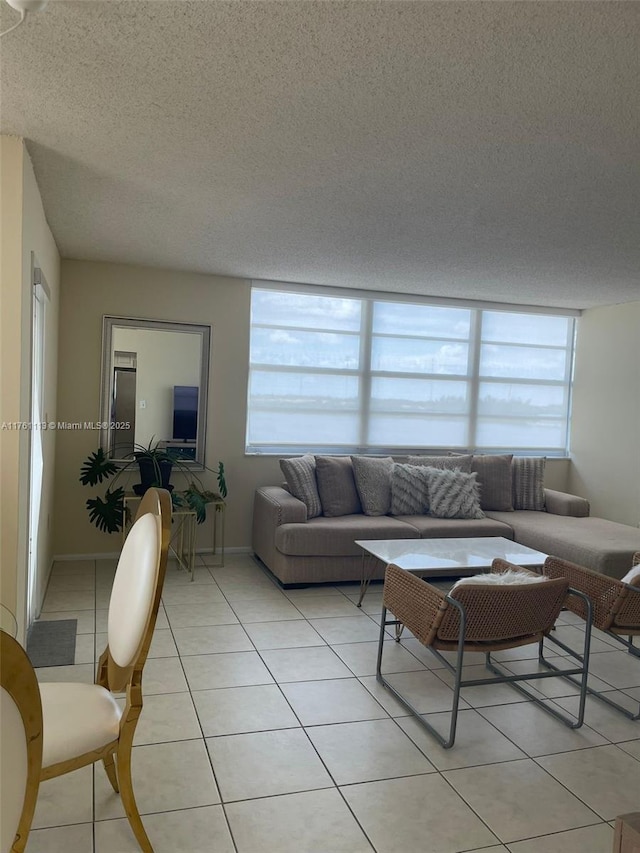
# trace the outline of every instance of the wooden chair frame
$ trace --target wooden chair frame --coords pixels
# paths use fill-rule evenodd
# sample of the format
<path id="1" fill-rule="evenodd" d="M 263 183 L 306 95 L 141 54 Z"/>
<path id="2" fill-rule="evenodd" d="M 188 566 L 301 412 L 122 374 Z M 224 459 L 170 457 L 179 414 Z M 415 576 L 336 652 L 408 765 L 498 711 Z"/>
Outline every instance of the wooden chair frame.
<path id="1" fill-rule="evenodd" d="M 455 741 L 461 688 L 506 683 L 510 684 L 550 714 L 574 729 L 583 725 L 590 646 L 590 630 L 585 631 L 584 645 L 581 653 L 563 646 L 578 664 L 567 670 L 558 671 L 544 658 L 544 639 L 556 642 L 550 633 L 569 592 L 583 600 L 589 621 L 591 617 L 591 604 L 587 596 L 569 589 L 568 581 L 561 579 L 528 585 L 471 585 L 459 588 L 455 598 L 398 566 L 391 564 L 386 569 L 376 671 L 376 677 L 445 749 L 452 747 Z M 385 679 L 381 671 L 386 628 L 390 625 L 405 625 L 422 644 L 428 648 L 454 677 L 453 697 L 448 735 L 444 736 Z M 581 676 L 579 709 L 575 719 L 560 712 L 524 688 L 519 682 L 568 675 Z M 548 670 L 519 675 L 510 674 L 498 667 L 491 657 L 492 652 L 533 643 L 538 642 L 538 662 Z M 484 652 L 486 668 L 495 675 L 492 679 L 462 679 L 465 651 Z M 526 571 L 503 560 L 494 560 L 491 571 L 502 572 L 508 569 Z M 440 651 L 456 652 L 455 664 L 451 664 Z M 389 610 L 396 619 L 386 619 Z"/>
<path id="2" fill-rule="evenodd" d="M 161 547 L 156 585 L 153 602 L 138 654 L 132 664 L 126 668 L 122 668 L 112 659 L 108 644 L 99 660 L 95 683 L 112 692 L 126 692 L 126 704 L 121 718 L 118 737 L 99 749 L 47 767 L 42 770 L 41 781 L 48 780 L 102 760 L 108 778 L 114 790 L 120 793 L 125 812 L 138 843 L 145 853 L 153 853 L 153 849 L 143 825 L 134 796 L 131 772 L 131 755 L 135 730 L 143 707 L 142 682 L 143 668 L 150 648 L 161 598 L 167 563 L 171 529 L 171 497 L 166 490 L 151 488 L 145 494 L 138 509 L 136 519 L 150 512 L 161 521 Z"/>
<path id="3" fill-rule="evenodd" d="M 0 631 L 0 657 L 2 664 L 0 672 L 0 683 L 15 703 L 21 715 L 25 733 L 27 754 L 27 769 L 26 786 L 22 812 L 11 848 L 11 853 L 22 853 L 25 849 L 35 809 L 38 793 L 42 760 L 43 740 L 43 730 L 42 709 L 38 684 L 35 672 L 24 649 L 8 633 Z"/>
<path id="4" fill-rule="evenodd" d="M 574 589 L 579 590 L 588 597 L 592 604 L 593 614 L 593 626 L 597 628 L 626 648 L 630 655 L 640 658 L 640 648 L 633 643 L 633 636 L 640 636 L 640 586 L 634 586 L 559 558 L 548 557 L 543 567 L 543 573 L 551 578 L 566 577 Z M 635 713 L 601 692 L 589 686 L 587 690 L 588 694 L 610 706 L 634 721 L 640 719 L 640 702 Z M 570 596 L 567 602 L 567 609 L 584 619 L 586 611 L 581 600 Z M 640 565 L 640 551 L 633 556 L 633 565 Z"/>

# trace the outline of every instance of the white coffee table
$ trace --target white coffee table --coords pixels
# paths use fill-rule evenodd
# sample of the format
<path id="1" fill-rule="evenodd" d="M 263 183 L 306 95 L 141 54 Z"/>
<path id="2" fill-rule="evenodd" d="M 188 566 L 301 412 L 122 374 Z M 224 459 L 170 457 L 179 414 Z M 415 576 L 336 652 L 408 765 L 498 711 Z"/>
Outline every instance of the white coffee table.
<path id="1" fill-rule="evenodd" d="M 363 551 L 360 595 L 357 606 L 360 607 L 370 582 L 376 559 L 386 564 L 392 563 L 420 576 L 472 575 L 489 568 L 494 558 L 501 558 L 518 565 L 531 568 L 542 566 L 548 555 L 518 544 L 503 537 L 471 537 L 461 538 L 387 540 L 356 540 L 355 542 Z"/>

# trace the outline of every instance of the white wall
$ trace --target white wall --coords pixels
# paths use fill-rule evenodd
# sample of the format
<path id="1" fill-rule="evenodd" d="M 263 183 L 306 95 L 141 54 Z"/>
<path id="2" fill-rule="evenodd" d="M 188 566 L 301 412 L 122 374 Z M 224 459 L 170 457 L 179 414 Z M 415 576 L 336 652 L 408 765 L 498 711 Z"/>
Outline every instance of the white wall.
<path id="1" fill-rule="evenodd" d="M 226 526 L 226 544 L 230 547 L 249 547 L 253 496 L 257 485 L 282 482 L 277 459 L 269 457 L 245 457 L 244 449 L 249 340 L 250 283 L 244 280 L 107 263 L 63 260 L 58 389 L 59 419 L 72 422 L 99 421 L 100 409 L 101 318 L 106 314 L 212 325 L 206 448 L 206 465 L 215 468 L 219 459 L 225 463 L 229 493 Z M 84 501 L 99 492 L 78 484 L 79 468 L 85 457 L 99 446 L 99 433 L 83 430 L 59 433 L 57 455 L 55 538 L 55 554 L 87 554 L 116 552 L 120 546 L 120 537 L 101 533 L 89 523 Z M 211 517 L 198 530 L 197 548 L 212 548 Z M 202 478 L 207 487 L 217 489 L 216 476 L 206 471 Z M 180 475 L 173 475 L 172 481 L 180 488 Z"/>
<path id="2" fill-rule="evenodd" d="M 571 463 L 568 489 L 589 499 L 593 515 L 636 526 L 640 523 L 640 302 L 586 310 L 579 321 L 575 366 L 571 444 Z"/>
<path id="3" fill-rule="evenodd" d="M 220 458 L 225 464 L 229 489 L 226 544 L 230 547 L 250 548 L 253 497 L 256 486 L 283 482 L 277 457 L 244 455 L 249 344 L 250 304 L 250 281 L 114 264 L 64 260 L 62 266 L 61 329 L 59 372 L 59 418 L 72 422 L 99 420 L 101 331 L 103 314 L 212 324 L 212 347 L 208 409 L 207 464 L 214 468 Z M 58 434 L 56 498 L 57 504 L 55 549 L 57 554 L 86 554 L 117 551 L 120 539 L 101 533 L 89 524 L 84 502 L 96 492 L 78 484 L 78 473 L 82 459 L 98 446 L 99 435 L 85 431 Z M 565 488 L 569 460 L 548 460 L 546 482 L 551 488 Z M 210 518 L 198 532 L 198 548 L 212 547 Z M 203 479 L 216 489 L 215 478 L 209 473 Z"/>
<path id="4" fill-rule="evenodd" d="M 49 285 L 51 299 L 46 309 L 45 334 L 46 341 L 44 402 L 47 421 L 56 419 L 58 305 L 60 281 L 60 257 L 45 216 L 30 158 L 21 138 L 2 136 L 0 140 L 1 208 L 0 250 L 2 282 L 1 342 L 2 410 L 0 417 L 1 422 L 30 422 L 32 257 L 36 259 Z M 1 501 L 1 542 L 0 601 L 17 616 L 20 639 L 24 639 L 28 550 L 29 430 L 3 430 L 0 435 Z M 52 558 L 51 526 L 56 438 L 55 431 L 47 431 L 43 436 L 44 469 L 43 474 L 42 516 L 43 523 L 36 586 L 37 605 L 41 603 Z"/>

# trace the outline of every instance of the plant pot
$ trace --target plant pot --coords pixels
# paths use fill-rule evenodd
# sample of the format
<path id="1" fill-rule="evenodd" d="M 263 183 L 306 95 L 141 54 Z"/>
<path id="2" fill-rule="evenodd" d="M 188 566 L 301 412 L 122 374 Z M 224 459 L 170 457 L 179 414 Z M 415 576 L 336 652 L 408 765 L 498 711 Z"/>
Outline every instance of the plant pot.
<path id="1" fill-rule="evenodd" d="M 164 460 L 157 462 L 147 457 L 141 457 L 137 460 L 139 465 L 141 482 L 133 485 L 133 490 L 136 495 L 142 496 L 151 487 L 157 487 L 165 489 L 171 492 L 174 488 L 169 482 L 173 466 L 172 462 L 168 460 Z M 160 482 L 158 482 L 158 468 L 160 475 Z"/>

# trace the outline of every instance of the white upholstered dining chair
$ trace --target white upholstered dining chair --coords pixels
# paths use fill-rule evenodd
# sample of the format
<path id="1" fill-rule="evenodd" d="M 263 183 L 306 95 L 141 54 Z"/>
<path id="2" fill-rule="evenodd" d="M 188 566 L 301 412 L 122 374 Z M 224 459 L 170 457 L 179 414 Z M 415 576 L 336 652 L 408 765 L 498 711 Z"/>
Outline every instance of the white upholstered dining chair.
<path id="1" fill-rule="evenodd" d="M 171 500 L 168 491 L 152 488 L 144 495 L 118 561 L 108 610 L 108 644 L 99 661 L 95 684 L 69 683 L 40 683 L 44 733 L 41 781 L 59 776 L 101 760 L 114 791 L 119 792 L 128 820 L 141 849 L 152 853 L 153 849 L 142 823 L 133 792 L 131 768 L 132 745 L 137 722 L 142 710 L 142 673 L 153 635 L 166 569 L 171 523 Z M 124 709 L 114 698 L 114 693 L 126 693 Z"/>
<path id="2" fill-rule="evenodd" d="M 42 761 L 43 737 L 42 714 L 40 695 L 36 675 L 24 649 L 6 631 L 0 631 L 0 849 L 1 853 L 22 853 L 26 845 L 37 799 Z"/>

